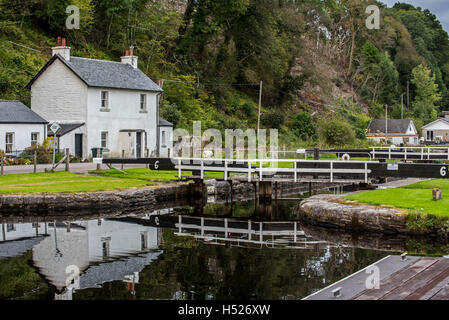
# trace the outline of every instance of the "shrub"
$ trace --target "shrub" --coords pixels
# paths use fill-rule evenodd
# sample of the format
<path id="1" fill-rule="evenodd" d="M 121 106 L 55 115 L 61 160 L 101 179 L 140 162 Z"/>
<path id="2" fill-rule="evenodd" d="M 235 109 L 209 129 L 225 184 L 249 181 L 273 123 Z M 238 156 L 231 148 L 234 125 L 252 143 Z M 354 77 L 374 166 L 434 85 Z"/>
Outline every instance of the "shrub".
<path id="1" fill-rule="evenodd" d="M 25 149 L 25 151 L 18 157 L 30 161 L 34 161 L 34 153 L 37 152 L 37 162 L 41 164 L 46 164 L 51 163 L 52 159 L 52 155 L 51 150 L 46 146 L 37 144 Z"/>
<path id="2" fill-rule="evenodd" d="M 282 113 L 278 112 L 272 112 L 264 114 L 261 117 L 261 124 L 269 128 L 280 129 L 280 128 L 283 124 L 285 121 L 285 117 Z"/>
<path id="3" fill-rule="evenodd" d="M 249 103 L 251 102 L 246 102 L 243 106 L 243 108 L 242 106 L 244 112 L 248 117 L 252 117 L 254 114 L 254 108 L 253 104 Z"/>
<path id="4" fill-rule="evenodd" d="M 342 146 L 353 143 L 355 139 L 355 134 L 351 126 L 347 123 L 343 121 L 337 120 L 338 121 L 333 121 L 325 123 L 322 128 L 322 134 L 326 142 L 331 145 L 338 146 Z"/>
<path id="5" fill-rule="evenodd" d="M 167 104 L 165 105 L 164 105 L 160 112 L 160 116 L 166 120 L 172 123 L 176 127 L 180 120 L 181 116 L 181 115 L 178 109 L 178 106 L 174 104 Z"/>
<path id="6" fill-rule="evenodd" d="M 293 124 L 293 128 L 298 136 L 303 140 L 307 140 L 311 138 L 314 138 L 316 134 L 316 127 L 310 114 L 306 112 L 300 112 L 295 118 Z"/>
<path id="7" fill-rule="evenodd" d="M 358 139 L 365 140 L 366 138 L 366 130 L 358 128 L 355 129 L 355 134 Z"/>

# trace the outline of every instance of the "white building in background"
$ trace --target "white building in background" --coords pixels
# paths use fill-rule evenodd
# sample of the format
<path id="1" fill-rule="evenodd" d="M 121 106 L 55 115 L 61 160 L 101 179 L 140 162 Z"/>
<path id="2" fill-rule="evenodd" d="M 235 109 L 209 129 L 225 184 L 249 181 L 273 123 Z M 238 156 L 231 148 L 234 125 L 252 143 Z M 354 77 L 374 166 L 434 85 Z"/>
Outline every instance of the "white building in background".
<path id="1" fill-rule="evenodd" d="M 35 144 L 42 144 L 46 137 L 47 133 L 47 121 L 19 101 L 0 100 L 0 150 L 4 151 L 7 155 L 14 156 L 18 156 L 23 150 Z"/>
<path id="2" fill-rule="evenodd" d="M 105 157 L 121 157 L 124 150 L 126 157 L 135 157 L 156 156 L 161 149 L 159 123 L 159 104 L 163 90 L 138 68 L 138 57 L 133 55 L 133 49 L 128 50 L 119 62 L 83 58 L 71 56 L 71 48 L 65 45 L 65 39 L 58 39 L 58 46 L 51 49 L 53 56 L 27 86 L 31 91 L 31 106 L 34 111 L 50 123 L 57 122 L 61 125 L 62 129 L 58 135 L 59 149 L 69 148 L 71 153 L 81 158 L 88 158 L 92 156 L 91 148 L 103 148 Z M 163 150 L 164 154 L 169 147 L 167 143 Z M 169 130 L 164 129 L 170 136 Z"/>

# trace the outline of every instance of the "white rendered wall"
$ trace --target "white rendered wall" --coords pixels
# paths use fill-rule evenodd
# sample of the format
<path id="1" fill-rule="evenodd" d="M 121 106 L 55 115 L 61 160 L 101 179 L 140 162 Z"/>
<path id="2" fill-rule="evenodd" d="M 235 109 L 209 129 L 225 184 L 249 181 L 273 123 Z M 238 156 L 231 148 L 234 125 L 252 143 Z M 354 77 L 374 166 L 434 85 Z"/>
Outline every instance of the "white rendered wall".
<path id="1" fill-rule="evenodd" d="M 14 133 L 14 140 L 13 151 L 17 150 L 22 151 L 31 146 L 31 133 L 37 132 L 39 135 L 38 143 L 42 144 L 45 138 L 45 124 L 0 124 L 0 150 L 5 150 L 6 146 L 6 133 Z"/>
<path id="2" fill-rule="evenodd" d="M 169 157 L 173 156 L 173 128 L 171 127 L 160 127 L 160 153 L 160 157 Z M 162 140 L 163 134 L 164 131 L 165 133 L 165 145 Z"/>
<path id="3" fill-rule="evenodd" d="M 101 147 L 101 132 L 108 132 L 108 148 L 110 151 L 106 156 L 113 157 L 121 157 L 123 144 L 128 142 L 123 142 L 124 135 L 119 133 L 123 130 L 143 130 L 142 135 L 142 156 L 145 156 L 145 147 L 148 148 L 150 154 L 156 149 L 157 141 L 157 93 L 132 90 L 89 88 L 88 93 L 87 134 L 87 148 L 91 156 L 91 148 Z M 108 91 L 108 112 L 101 111 L 101 91 Z M 147 112 L 143 114 L 140 110 L 140 94 L 147 94 Z M 132 132 L 130 139 L 135 138 L 135 132 Z M 147 145 L 145 146 L 145 132 L 147 137 Z"/>

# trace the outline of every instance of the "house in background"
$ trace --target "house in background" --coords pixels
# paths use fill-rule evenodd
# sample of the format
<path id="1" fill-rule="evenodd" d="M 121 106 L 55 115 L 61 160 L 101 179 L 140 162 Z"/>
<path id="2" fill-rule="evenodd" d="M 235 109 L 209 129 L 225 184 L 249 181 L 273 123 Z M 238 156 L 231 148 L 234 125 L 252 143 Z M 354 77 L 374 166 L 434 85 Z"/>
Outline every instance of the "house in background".
<path id="1" fill-rule="evenodd" d="M 367 139 L 380 143 L 381 142 L 390 141 L 394 144 L 402 144 L 400 143 L 415 145 L 419 144 L 419 134 L 412 120 L 408 119 L 388 119 L 387 121 L 384 119 L 373 119 L 370 123 L 368 127 L 366 135 Z"/>
<path id="2" fill-rule="evenodd" d="M 422 134 L 425 141 L 432 142 L 449 142 L 449 112 L 443 112 L 443 117 L 432 122 L 422 127 Z"/>
<path id="3" fill-rule="evenodd" d="M 47 126 L 48 122 L 29 108 L 19 101 L 4 100 L 0 100 L 0 150 L 3 150 L 8 156 L 18 156 L 27 148 L 35 144 L 42 144 L 47 136 Z"/>
<path id="4" fill-rule="evenodd" d="M 30 82 L 27 87 L 31 92 L 31 109 L 51 123 L 56 122 L 62 125 L 64 134 L 59 135 L 59 149 L 70 148 L 70 152 L 82 158 L 88 158 L 92 155 L 91 148 L 104 148 L 104 156 L 115 157 L 120 157 L 123 149 L 126 157 L 134 157 L 155 156 L 160 152 L 159 105 L 162 89 L 156 84 L 138 68 L 138 57 L 133 55 L 133 49 L 128 50 L 119 62 L 83 58 L 71 56 L 71 48 L 65 45 L 65 39 L 58 38 L 58 46 L 52 49 L 52 57 L 35 77 Z"/>

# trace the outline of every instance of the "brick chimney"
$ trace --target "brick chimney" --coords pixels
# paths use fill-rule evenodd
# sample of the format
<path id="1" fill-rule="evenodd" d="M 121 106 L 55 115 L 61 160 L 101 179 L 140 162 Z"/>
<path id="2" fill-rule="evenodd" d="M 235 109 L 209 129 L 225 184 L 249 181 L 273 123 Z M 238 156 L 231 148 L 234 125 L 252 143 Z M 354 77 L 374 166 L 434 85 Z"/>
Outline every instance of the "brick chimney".
<path id="1" fill-rule="evenodd" d="M 70 52 L 71 48 L 67 46 L 66 45 L 66 39 L 64 38 L 58 37 L 57 40 L 57 46 L 52 48 L 52 56 L 58 54 L 63 57 L 66 61 L 70 61 Z"/>
<path id="2" fill-rule="evenodd" d="M 121 63 L 130 65 L 134 68 L 137 69 L 138 67 L 138 57 L 133 55 L 133 46 L 131 46 L 129 50 L 126 50 L 125 55 L 121 57 Z"/>

